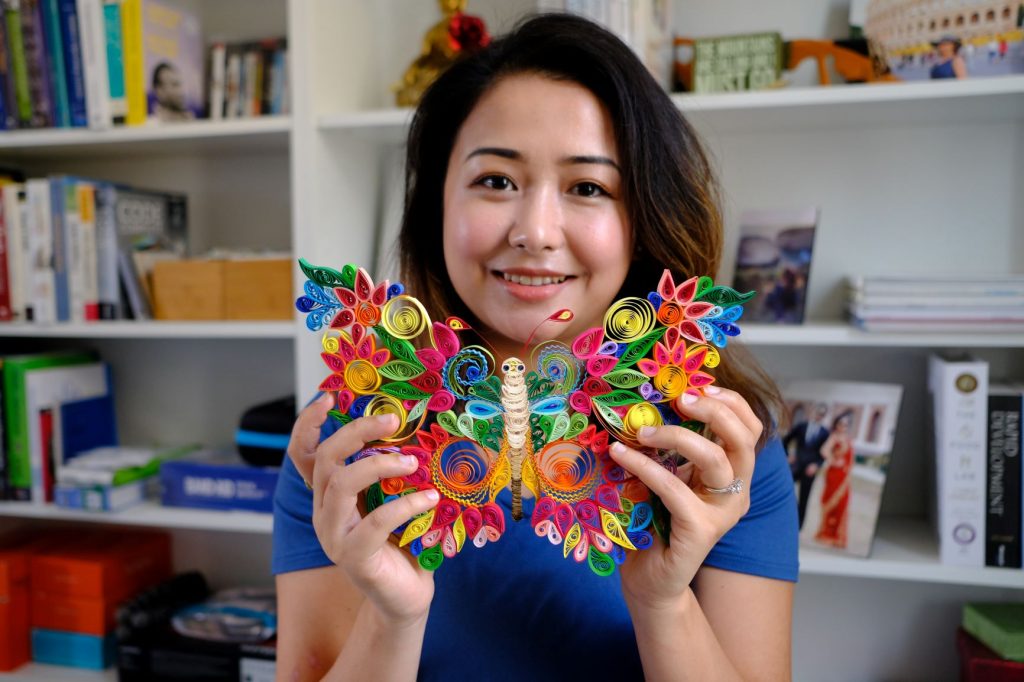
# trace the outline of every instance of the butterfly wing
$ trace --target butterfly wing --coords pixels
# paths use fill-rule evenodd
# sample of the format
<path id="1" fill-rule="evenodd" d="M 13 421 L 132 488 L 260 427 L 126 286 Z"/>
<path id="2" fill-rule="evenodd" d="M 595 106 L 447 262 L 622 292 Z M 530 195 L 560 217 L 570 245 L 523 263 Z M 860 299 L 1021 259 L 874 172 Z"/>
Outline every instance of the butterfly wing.
<path id="1" fill-rule="evenodd" d="M 414 473 L 377 482 L 363 494 L 367 512 L 397 497 L 428 488 L 437 489 L 442 497 L 437 507 L 396 530 L 400 546 L 407 546 L 423 567 L 432 570 L 460 552 L 467 542 L 480 546 L 498 539 L 504 531 L 504 513 L 493 500 L 509 480 L 508 462 L 500 457 L 502 427 L 499 380 L 493 376 L 494 360 L 484 349 L 474 346 L 462 347 L 452 328 L 439 323 L 432 323 L 419 300 L 405 294 L 401 284 L 375 284 L 365 271 L 350 265 L 339 271 L 303 262 L 299 263 L 308 279 L 296 306 L 307 315 L 307 328 L 323 332 L 321 356 L 330 373 L 321 383 L 320 390 L 334 393 L 337 402 L 330 415 L 343 424 L 366 415 L 392 413 L 399 417 L 399 427 L 390 437 L 370 445 L 352 458 L 357 459 L 381 453 L 398 453 L 415 456 L 419 464 Z"/>
<path id="2" fill-rule="evenodd" d="M 615 302 L 605 315 L 603 328 L 589 329 L 574 340 L 568 356 L 559 358 L 557 377 L 565 379 L 557 386 L 566 396 L 562 412 L 555 414 L 537 408 L 533 413 L 535 454 L 533 460 L 539 492 L 531 522 L 537 534 L 562 547 L 563 555 L 588 564 L 598 575 L 610 575 L 629 552 L 651 547 L 658 502 L 638 479 L 631 476 L 607 456 L 611 438 L 642 450 L 636 435 L 641 427 L 676 423 L 696 430 L 702 427 L 674 410 L 675 399 L 685 392 L 700 394 L 715 378 L 704 369 L 714 369 L 721 359 L 718 349 L 740 331 L 735 323 L 742 313 L 742 304 L 754 294 L 740 294 L 726 287 L 714 286 L 710 278 L 693 278 L 677 288 L 667 270 L 657 288 L 646 299 L 625 298 Z M 546 379 L 544 363 L 538 361 L 538 374 Z M 672 459 L 664 459 L 665 466 L 675 466 Z M 542 399 L 531 406 L 545 405 Z"/>

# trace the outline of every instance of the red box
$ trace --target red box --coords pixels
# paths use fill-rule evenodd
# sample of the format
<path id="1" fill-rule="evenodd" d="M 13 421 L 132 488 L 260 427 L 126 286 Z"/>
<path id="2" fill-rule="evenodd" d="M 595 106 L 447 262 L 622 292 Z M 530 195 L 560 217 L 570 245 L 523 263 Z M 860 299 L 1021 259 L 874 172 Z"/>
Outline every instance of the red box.
<path id="1" fill-rule="evenodd" d="M 31 561 L 32 582 L 31 589 L 33 593 L 44 593 L 52 597 L 62 595 L 80 598 L 89 598 L 116 603 L 146 587 L 161 581 L 171 574 L 170 537 L 163 532 L 122 531 L 117 533 L 90 534 L 72 543 L 48 548 L 33 555 Z"/>
<path id="2" fill-rule="evenodd" d="M 32 591 L 31 596 L 31 626 L 39 628 L 92 635 L 101 637 L 113 631 L 116 624 L 116 611 L 121 601 L 92 598 L 77 597 Z"/>
<path id="3" fill-rule="evenodd" d="M 30 660 L 29 591 L 28 571 L 30 552 L 22 548 L 0 549 L 0 671 L 10 671 Z"/>
<path id="4" fill-rule="evenodd" d="M 1021 682 L 1024 678 L 1024 663 L 1007 660 L 1000 657 L 994 652 L 963 629 L 958 627 L 956 638 L 957 649 L 960 657 L 962 682 Z"/>

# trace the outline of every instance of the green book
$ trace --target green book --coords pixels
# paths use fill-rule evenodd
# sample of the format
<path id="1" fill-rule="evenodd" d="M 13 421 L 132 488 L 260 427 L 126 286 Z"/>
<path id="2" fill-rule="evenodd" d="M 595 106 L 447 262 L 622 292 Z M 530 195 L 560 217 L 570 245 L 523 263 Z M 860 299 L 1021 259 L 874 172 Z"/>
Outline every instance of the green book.
<path id="1" fill-rule="evenodd" d="M 1024 661 L 1024 602 L 1018 603 L 966 603 L 963 608 L 962 627 L 968 632 L 1004 659 L 1016 661 Z"/>
<path id="2" fill-rule="evenodd" d="M 6 439 L 8 496 L 13 500 L 30 500 L 32 486 L 31 473 L 31 456 L 29 444 L 29 418 L 25 392 L 25 374 L 32 370 L 93 362 L 99 359 L 93 351 L 59 351 L 45 353 L 9 356 L 2 358 L 3 382 L 4 431 Z"/>
<path id="3" fill-rule="evenodd" d="M 25 125 L 30 125 L 32 109 L 30 95 L 28 70 L 23 41 L 22 25 L 19 4 L 10 0 L 3 0 L 3 11 L 7 36 L 9 54 L 11 62 L 10 67 L 10 72 L 15 84 L 16 102 L 8 104 L 12 109 L 17 111 L 19 122 Z"/>

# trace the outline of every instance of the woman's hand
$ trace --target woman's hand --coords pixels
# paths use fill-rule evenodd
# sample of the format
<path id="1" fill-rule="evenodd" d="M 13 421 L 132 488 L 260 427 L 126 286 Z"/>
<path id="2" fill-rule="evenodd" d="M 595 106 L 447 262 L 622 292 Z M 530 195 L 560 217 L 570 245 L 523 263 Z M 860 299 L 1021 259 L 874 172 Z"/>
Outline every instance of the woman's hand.
<path id="1" fill-rule="evenodd" d="M 714 436 L 713 440 L 678 426 L 649 427 L 640 431 L 639 441 L 644 446 L 677 452 L 689 461 L 675 475 L 644 454 L 617 443 L 610 449 L 613 459 L 636 476 L 660 498 L 671 515 L 671 531 L 667 545 L 659 539 L 647 550 L 630 553 L 621 569 L 623 592 L 631 608 L 640 607 L 656 610 L 677 606 L 710 550 L 726 532 L 734 526 L 750 507 L 749 486 L 754 468 L 755 448 L 762 431 L 762 424 L 744 399 L 734 391 L 709 386 L 704 397 L 681 396 L 677 401 L 678 410 L 688 417 L 705 423 Z M 743 480 L 742 493 L 711 493 L 707 488 L 724 488 L 738 478 Z"/>
<path id="2" fill-rule="evenodd" d="M 436 491 L 420 491 L 383 504 L 363 518 L 356 506 L 359 493 L 381 479 L 409 475 L 417 469 L 415 457 L 387 453 L 377 454 L 346 465 L 344 460 L 363 449 L 366 443 L 390 436 L 398 426 L 394 414 L 359 418 L 346 425 L 321 443 L 319 439 L 320 430 L 333 403 L 329 393 L 309 405 L 300 413 L 293 429 L 288 452 L 300 474 L 313 491 L 313 525 L 326 555 L 347 574 L 352 582 L 392 625 L 402 625 L 425 619 L 433 596 L 433 573 L 420 568 L 414 559 L 389 541 L 389 535 L 400 525 L 435 506 L 438 500 Z"/>

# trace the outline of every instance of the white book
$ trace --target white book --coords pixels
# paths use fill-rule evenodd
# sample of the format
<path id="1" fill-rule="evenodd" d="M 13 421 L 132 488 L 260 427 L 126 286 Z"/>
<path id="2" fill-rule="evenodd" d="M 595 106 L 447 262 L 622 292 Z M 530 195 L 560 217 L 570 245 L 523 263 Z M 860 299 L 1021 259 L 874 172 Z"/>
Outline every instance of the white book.
<path id="1" fill-rule="evenodd" d="M 78 10 L 79 33 L 81 38 L 81 52 L 84 75 L 88 126 L 92 129 L 103 130 L 111 127 L 112 119 L 106 46 L 106 30 L 102 0 L 77 0 Z"/>
<path id="2" fill-rule="evenodd" d="M 6 252 L 8 279 L 8 290 L 13 319 L 15 321 L 25 320 L 24 267 L 24 242 L 22 220 L 24 197 L 24 184 L 17 183 L 3 186 L 0 198 L 2 202 L 7 241 Z"/>
<path id="3" fill-rule="evenodd" d="M 242 101 L 242 56 L 237 50 L 233 50 L 227 57 L 225 84 L 225 92 L 226 106 L 225 117 L 229 119 L 241 117 Z"/>
<path id="4" fill-rule="evenodd" d="M 47 178 L 29 179 L 26 184 L 27 209 L 25 215 L 27 220 L 23 225 L 27 240 L 28 256 L 26 275 L 26 295 L 27 307 L 31 309 L 31 320 L 38 323 L 56 323 L 56 298 L 55 275 L 53 265 L 53 229 L 52 224 L 50 182 Z"/>
<path id="5" fill-rule="evenodd" d="M 941 564 L 983 568 L 985 561 L 986 482 L 987 474 L 988 363 L 969 356 L 944 356 L 936 354 L 929 357 L 928 386 L 931 395 L 934 443 L 934 465 L 936 486 L 934 518 L 938 539 Z"/>
<path id="6" fill-rule="evenodd" d="M 30 465 L 32 483 L 31 499 L 34 504 L 52 501 L 52 486 L 56 483 L 64 456 L 60 409 L 63 404 L 78 400 L 103 396 L 110 393 L 108 365 L 102 361 L 88 364 L 36 369 L 25 373 L 25 401 L 29 422 L 28 436 Z M 48 443 L 44 443 L 41 416 L 47 410 L 50 416 L 51 436 Z"/>
<path id="7" fill-rule="evenodd" d="M 73 322 L 82 322 L 85 318 L 85 290 L 84 253 L 81 224 L 79 212 L 78 187 L 80 183 L 76 180 L 68 179 L 61 185 L 64 189 L 64 199 L 63 226 L 65 237 L 65 266 L 66 270 L 69 320 Z"/>
<path id="8" fill-rule="evenodd" d="M 97 248 L 97 231 L 95 209 L 95 186 L 90 183 L 79 183 L 78 191 L 79 199 L 79 223 L 82 252 L 82 270 L 83 294 L 82 298 L 84 319 L 89 320 L 99 319 L 98 253 Z"/>
<path id="9" fill-rule="evenodd" d="M 217 42 L 211 47 L 210 54 L 209 116 L 210 120 L 220 120 L 224 118 L 225 95 L 226 55 L 226 45 L 222 42 Z"/>
<path id="10" fill-rule="evenodd" d="M 118 319 L 125 316 L 121 310 L 118 266 L 118 251 L 116 217 L 116 188 L 108 183 L 101 183 L 95 187 L 94 192 L 97 287 L 97 294 L 100 319 Z"/>

